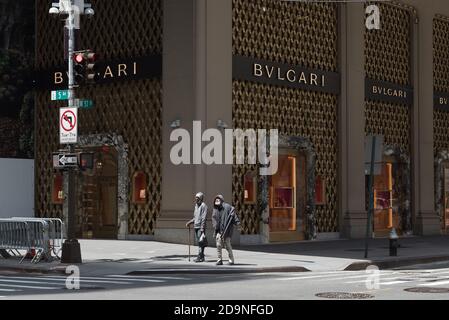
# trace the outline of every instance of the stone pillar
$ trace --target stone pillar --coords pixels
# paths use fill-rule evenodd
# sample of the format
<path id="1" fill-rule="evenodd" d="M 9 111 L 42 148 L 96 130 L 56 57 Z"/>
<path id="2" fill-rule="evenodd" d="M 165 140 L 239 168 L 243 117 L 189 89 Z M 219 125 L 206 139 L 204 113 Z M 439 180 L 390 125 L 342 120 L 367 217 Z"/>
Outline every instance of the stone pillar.
<path id="1" fill-rule="evenodd" d="M 162 178 L 162 197 L 161 212 L 156 221 L 155 240 L 179 243 L 188 243 L 188 234 L 185 224 L 192 217 L 195 191 L 198 186 L 197 179 L 200 175 L 195 170 L 195 165 L 183 165 L 177 166 L 173 165 L 170 159 L 170 149 L 175 143 L 170 142 L 170 135 L 173 130 L 170 125 L 175 120 L 180 120 L 182 128 L 188 130 L 192 136 L 192 124 L 196 117 L 196 81 L 195 77 L 196 71 L 196 49 L 194 40 L 196 31 L 195 16 L 195 0 L 164 0 L 163 5 L 163 89 L 162 141 L 163 145 Z"/>
<path id="2" fill-rule="evenodd" d="M 341 62 L 342 85 L 339 115 L 340 119 L 340 135 L 339 139 L 341 180 L 340 185 L 341 189 L 340 210 L 340 232 L 344 238 L 365 238 L 366 231 L 367 215 L 365 205 L 364 145 L 365 127 L 365 90 L 364 86 L 365 80 L 364 61 L 364 38 L 365 26 L 364 19 L 365 15 L 363 3 L 342 4 L 340 8 Z"/>
<path id="3" fill-rule="evenodd" d="M 439 218 L 435 209 L 434 184 L 434 161 L 433 138 L 433 53 L 431 49 L 433 46 L 433 25 L 434 11 L 424 10 L 418 10 L 419 14 L 419 22 L 415 23 L 414 28 L 414 82 L 415 94 L 413 118 L 413 158 L 414 162 L 413 171 L 414 225 L 414 234 L 419 235 L 435 235 L 440 234 L 441 227 Z"/>
<path id="4" fill-rule="evenodd" d="M 192 218 L 195 192 L 202 191 L 206 196 L 205 201 L 209 207 L 208 224 L 209 243 L 213 244 L 211 225 L 212 200 L 216 194 L 222 194 L 227 202 L 232 203 L 232 166 L 219 164 L 208 166 L 203 164 L 175 166 L 170 161 L 170 148 L 175 143 L 170 143 L 170 122 L 176 119 L 181 120 L 181 127 L 192 133 L 192 121 L 201 121 L 203 131 L 210 128 L 217 128 L 217 120 L 222 120 L 232 129 L 232 0 L 164 0 L 164 28 L 163 107 L 163 177 L 162 182 L 163 194 L 161 215 L 157 220 L 155 239 L 164 241 L 182 243 L 188 241 L 185 223 Z"/>

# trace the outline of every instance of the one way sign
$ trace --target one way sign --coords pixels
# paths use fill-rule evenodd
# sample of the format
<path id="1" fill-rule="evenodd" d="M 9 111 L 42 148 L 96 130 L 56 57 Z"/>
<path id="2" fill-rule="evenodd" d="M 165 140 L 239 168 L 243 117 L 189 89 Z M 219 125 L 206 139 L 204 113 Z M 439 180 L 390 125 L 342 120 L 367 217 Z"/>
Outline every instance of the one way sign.
<path id="1" fill-rule="evenodd" d="M 54 168 L 60 168 L 77 167 L 78 165 L 78 155 L 76 154 L 53 154 L 53 164 Z"/>

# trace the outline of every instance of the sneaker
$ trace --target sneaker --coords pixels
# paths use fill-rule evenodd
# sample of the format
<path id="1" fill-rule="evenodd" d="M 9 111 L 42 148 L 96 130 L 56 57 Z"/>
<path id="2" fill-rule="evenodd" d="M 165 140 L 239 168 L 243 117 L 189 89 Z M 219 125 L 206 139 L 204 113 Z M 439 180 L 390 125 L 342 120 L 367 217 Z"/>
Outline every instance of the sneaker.
<path id="1" fill-rule="evenodd" d="M 222 260 L 218 260 L 216 263 L 216 265 L 223 265 L 223 264 Z"/>
<path id="2" fill-rule="evenodd" d="M 199 263 L 200 262 L 204 262 L 204 258 L 201 257 L 197 257 L 194 261 L 194 262 Z"/>
<path id="3" fill-rule="evenodd" d="M 229 261 L 228 264 L 229 265 L 234 265 L 234 262 L 233 261 Z"/>

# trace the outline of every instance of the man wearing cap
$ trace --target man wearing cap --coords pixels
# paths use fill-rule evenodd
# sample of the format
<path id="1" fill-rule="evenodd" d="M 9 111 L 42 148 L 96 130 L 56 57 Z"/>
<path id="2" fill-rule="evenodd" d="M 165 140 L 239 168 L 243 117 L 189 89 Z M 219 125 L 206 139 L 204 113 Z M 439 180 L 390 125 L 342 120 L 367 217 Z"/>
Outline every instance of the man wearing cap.
<path id="1" fill-rule="evenodd" d="M 234 258 L 231 243 L 231 238 L 233 233 L 234 225 L 240 226 L 240 221 L 237 215 L 234 207 L 224 201 L 224 197 L 221 195 L 217 195 L 214 200 L 214 207 L 212 216 L 212 220 L 215 231 L 216 237 L 216 243 L 218 256 L 218 260 L 216 265 L 222 265 L 222 249 L 224 244 L 229 256 L 229 264 L 233 265 L 235 261 Z"/>
<path id="2" fill-rule="evenodd" d="M 202 235 L 205 234 L 206 229 L 206 225 L 207 213 L 208 208 L 204 201 L 204 193 L 200 192 L 196 194 L 195 199 L 194 217 L 186 223 L 186 227 L 188 227 L 192 224 L 194 224 L 195 238 L 196 242 L 198 245 L 198 257 L 193 261 L 198 262 L 204 262 L 205 259 L 204 250 L 207 245 L 207 241 L 199 241 L 202 239 Z"/>

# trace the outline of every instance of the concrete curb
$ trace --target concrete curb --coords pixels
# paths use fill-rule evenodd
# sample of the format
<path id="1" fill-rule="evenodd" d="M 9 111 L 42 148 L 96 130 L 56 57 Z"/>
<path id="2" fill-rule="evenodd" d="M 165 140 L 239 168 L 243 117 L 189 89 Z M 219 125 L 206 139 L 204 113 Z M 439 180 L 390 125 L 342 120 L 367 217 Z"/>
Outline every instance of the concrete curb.
<path id="1" fill-rule="evenodd" d="M 310 270 L 303 267 L 291 266 L 287 266 L 283 267 L 273 267 L 251 268 L 232 268 L 234 267 L 224 268 L 218 267 L 213 269 L 205 268 L 204 269 L 198 268 L 195 269 L 191 268 L 181 268 L 159 269 L 152 269 L 133 271 L 126 274 L 128 275 L 143 275 L 166 274 L 231 274 L 238 274 L 261 273 L 266 273 L 289 272 L 291 273 L 296 272 L 310 272 Z"/>
<path id="2" fill-rule="evenodd" d="M 16 272 L 32 274 L 65 274 L 66 267 L 60 268 L 62 267 L 57 267 L 53 269 L 38 268 L 18 266 L 16 267 L 11 266 L 3 267 L 0 266 L 0 271 L 3 272 Z"/>
<path id="3" fill-rule="evenodd" d="M 417 257 L 399 258 L 388 260 L 370 260 L 362 262 L 356 262 L 351 264 L 343 270 L 346 271 L 356 271 L 365 270 L 369 266 L 375 265 L 380 269 L 389 269 L 393 268 L 413 265 L 445 261 L 449 261 L 449 255 L 442 255 L 444 256 L 421 257 Z"/>

